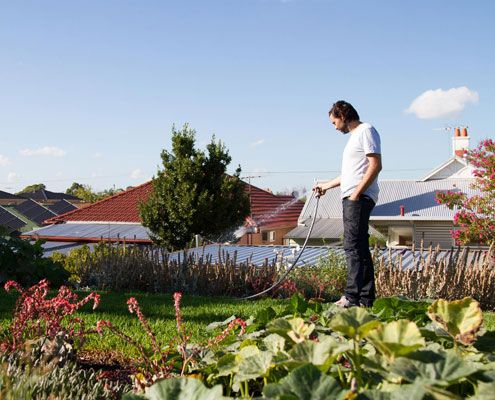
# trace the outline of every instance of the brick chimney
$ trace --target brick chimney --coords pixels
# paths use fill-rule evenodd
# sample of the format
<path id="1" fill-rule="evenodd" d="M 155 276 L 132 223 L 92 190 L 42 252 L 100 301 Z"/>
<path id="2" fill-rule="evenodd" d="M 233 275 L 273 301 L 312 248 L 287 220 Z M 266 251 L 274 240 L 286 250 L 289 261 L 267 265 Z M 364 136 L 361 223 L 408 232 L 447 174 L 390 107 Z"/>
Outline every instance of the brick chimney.
<path id="1" fill-rule="evenodd" d="M 462 159 L 469 148 L 469 138 L 467 130 L 467 127 L 462 128 L 456 127 L 454 130 L 454 135 L 452 139 L 453 152 L 453 156 L 461 157 Z"/>

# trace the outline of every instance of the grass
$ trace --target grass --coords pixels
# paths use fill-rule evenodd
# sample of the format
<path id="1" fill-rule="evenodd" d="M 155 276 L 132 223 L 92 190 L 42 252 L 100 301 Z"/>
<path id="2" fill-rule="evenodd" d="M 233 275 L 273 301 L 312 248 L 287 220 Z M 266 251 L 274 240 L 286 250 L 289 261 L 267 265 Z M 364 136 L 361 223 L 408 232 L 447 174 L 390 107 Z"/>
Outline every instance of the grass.
<path id="1" fill-rule="evenodd" d="M 126 303 L 127 299 L 132 296 L 137 299 L 154 332 L 162 343 L 166 343 L 177 334 L 172 294 L 157 294 L 135 293 L 124 294 L 111 292 L 99 292 L 101 296 L 100 306 L 94 312 L 88 304 L 76 314 L 85 320 L 87 327 L 95 326 L 97 321 L 101 319 L 108 320 L 124 332 L 149 348 L 149 341 L 136 316 L 129 313 Z M 255 314 L 258 310 L 271 306 L 279 311 L 289 302 L 285 300 L 265 299 L 254 301 L 239 301 L 231 298 L 219 297 L 210 297 L 183 295 L 181 307 L 184 325 L 192 335 L 191 342 L 196 343 L 203 342 L 214 334 L 205 330 L 206 326 L 212 322 L 221 321 L 233 315 L 246 319 Z M 112 334 L 107 333 L 102 336 L 90 335 L 82 350 L 91 352 L 116 353 L 125 358 L 134 357 L 138 355 L 134 348 Z M 17 295 L 0 291 L 0 328 L 6 328 L 10 323 L 12 312 Z M 486 330 L 495 330 L 495 312 L 484 312 L 484 322 Z M 82 292 L 77 292 L 81 296 L 88 293 Z"/>
<path id="2" fill-rule="evenodd" d="M 100 306 L 94 312 L 88 304 L 75 315 L 84 319 L 87 327 L 95 326 L 97 321 L 102 319 L 107 320 L 133 338 L 148 347 L 149 341 L 138 320 L 137 315 L 129 313 L 126 303 L 129 297 L 135 297 L 139 303 L 142 311 L 150 323 L 153 331 L 165 345 L 177 333 L 172 294 L 160 294 L 99 292 L 101 296 Z M 271 306 L 276 309 L 283 309 L 287 301 L 271 299 L 263 299 L 255 301 L 241 301 L 230 298 L 195 296 L 183 295 L 181 303 L 181 308 L 184 325 L 192 335 L 191 342 L 196 343 L 203 342 L 214 334 L 205 330 L 206 326 L 212 322 L 221 321 L 233 315 L 246 319 L 255 314 L 258 310 Z M 133 347 L 110 333 L 102 335 L 90 335 L 82 350 L 105 352 L 116 352 L 127 357 L 133 357 L 138 354 Z M 0 327 L 6 328 L 10 324 L 11 315 L 17 295 L 1 291 L 0 296 Z M 81 296 L 88 293 L 76 292 Z"/>

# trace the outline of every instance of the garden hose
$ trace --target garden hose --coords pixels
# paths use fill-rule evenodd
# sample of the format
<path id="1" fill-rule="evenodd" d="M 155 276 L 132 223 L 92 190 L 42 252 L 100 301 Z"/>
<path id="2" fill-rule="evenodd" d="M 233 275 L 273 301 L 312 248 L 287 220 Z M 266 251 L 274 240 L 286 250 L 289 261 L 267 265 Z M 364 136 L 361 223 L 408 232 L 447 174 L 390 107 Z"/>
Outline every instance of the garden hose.
<path id="1" fill-rule="evenodd" d="M 273 290 L 279 287 L 285 280 L 289 274 L 293 269 L 296 265 L 304 251 L 306 247 L 315 223 L 319 202 L 321 196 L 321 192 L 316 192 L 315 196 L 316 198 L 316 205 L 315 205 L 313 218 L 307 235 L 303 245 L 297 257 L 290 267 L 288 268 L 278 281 L 268 288 L 260 292 L 250 296 L 244 297 L 238 300 L 247 300 L 256 298 Z"/>

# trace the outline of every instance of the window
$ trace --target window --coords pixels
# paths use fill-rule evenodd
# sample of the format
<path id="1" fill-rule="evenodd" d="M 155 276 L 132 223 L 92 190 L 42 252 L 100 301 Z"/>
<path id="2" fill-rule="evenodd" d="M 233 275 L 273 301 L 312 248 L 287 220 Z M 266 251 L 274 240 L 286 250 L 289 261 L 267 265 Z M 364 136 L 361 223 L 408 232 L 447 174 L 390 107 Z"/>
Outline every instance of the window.
<path id="1" fill-rule="evenodd" d="M 262 241 L 267 241 L 268 239 L 268 233 L 267 231 L 263 231 L 262 234 Z"/>
<path id="2" fill-rule="evenodd" d="M 270 231 L 269 234 L 270 238 L 270 242 L 274 242 L 275 240 L 275 231 Z"/>

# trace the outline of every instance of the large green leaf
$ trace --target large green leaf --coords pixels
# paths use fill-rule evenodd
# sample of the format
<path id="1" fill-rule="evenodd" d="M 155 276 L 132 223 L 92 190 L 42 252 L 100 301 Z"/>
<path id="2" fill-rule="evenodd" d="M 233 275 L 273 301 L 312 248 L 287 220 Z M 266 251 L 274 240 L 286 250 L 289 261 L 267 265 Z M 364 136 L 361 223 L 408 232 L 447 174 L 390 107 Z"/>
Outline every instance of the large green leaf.
<path id="1" fill-rule="evenodd" d="M 425 345 L 425 341 L 415 323 L 405 320 L 398 320 L 380 326 L 368 333 L 367 339 L 376 347 L 376 349 L 388 359 L 393 361 L 396 357 L 400 357 L 420 348 Z"/>
<path id="2" fill-rule="evenodd" d="M 299 343 L 307 340 L 313 331 L 316 325 L 312 324 L 306 324 L 302 318 L 294 318 L 289 321 L 291 328 L 292 329 L 287 332 L 287 336 L 292 339 L 295 343 Z"/>
<path id="3" fill-rule="evenodd" d="M 217 385 L 210 389 L 204 386 L 200 380 L 189 378 L 173 378 L 169 379 L 164 379 L 157 382 L 150 387 L 146 389 L 145 394 L 138 396 L 131 394 L 123 397 L 124 400 L 144 399 L 151 400 L 214 400 L 229 399 L 222 395 L 222 389 L 221 385 Z"/>
<path id="4" fill-rule="evenodd" d="M 321 371 L 312 364 L 307 364 L 294 370 L 287 376 L 278 383 L 272 383 L 265 386 L 263 390 L 263 395 L 268 399 L 293 400 L 322 400 L 343 398 L 346 392 L 342 390 L 337 381 L 332 377 L 321 373 Z"/>
<path id="5" fill-rule="evenodd" d="M 234 377 L 234 382 L 238 383 L 266 376 L 268 371 L 272 365 L 272 360 L 273 354 L 269 351 L 262 351 L 256 346 L 253 345 L 242 348 L 236 356 L 236 362 L 238 365 L 238 371 Z"/>
<path id="6" fill-rule="evenodd" d="M 380 325 L 379 321 L 367 311 L 363 308 L 359 307 L 352 307 L 337 314 L 330 320 L 329 327 L 335 331 L 340 332 L 353 339 L 363 339 L 368 333 L 368 332 Z"/>
<path id="7" fill-rule="evenodd" d="M 336 357 L 346 351 L 352 349 L 352 344 L 347 342 L 347 345 L 343 345 L 330 336 L 323 336 L 319 342 L 307 341 L 294 345 L 294 346 L 289 353 L 297 362 L 304 363 L 311 363 L 315 365 L 323 365 L 329 361 L 333 360 Z"/>
<path id="8" fill-rule="evenodd" d="M 267 336 L 262 340 L 267 350 L 274 354 L 278 354 L 279 352 L 283 352 L 285 348 L 285 341 L 284 337 L 274 333 Z"/>
<path id="9" fill-rule="evenodd" d="M 480 330 L 483 320 L 482 312 L 479 303 L 471 298 L 467 297 L 461 300 L 449 301 L 441 299 L 435 301 L 428 309 L 428 315 L 434 322 L 438 324 L 456 340 L 461 343 L 467 345 L 473 344 L 476 339 L 476 335 Z"/>
<path id="10" fill-rule="evenodd" d="M 477 368 L 466 362 L 453 352 L 448 352 L 443 354 L 433 362 L 426 362 L 405 358 L 400 358 L 390 365 L 390 370 L 392 373 L 400 376 L 409 382 L 413 382 L 419 379 L 425 382 L 429 382 L 439 386 L 448 386 L 476 372 Z"/>

